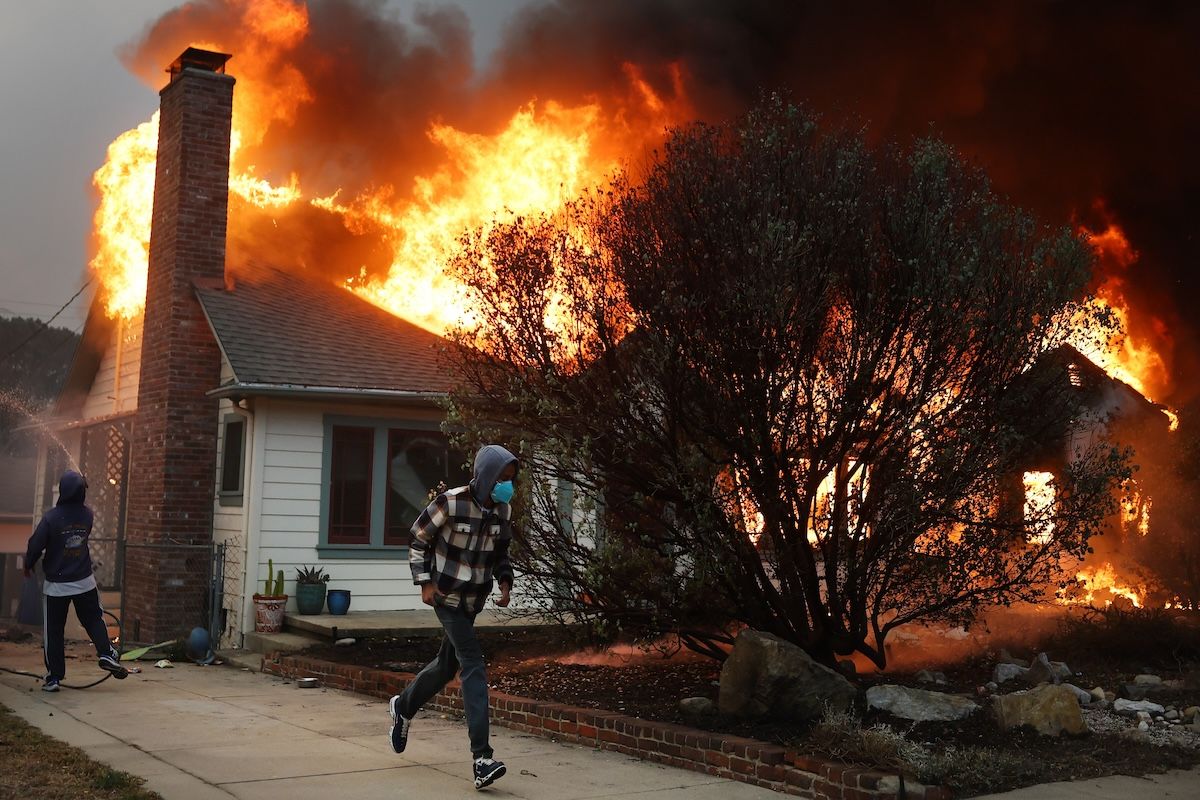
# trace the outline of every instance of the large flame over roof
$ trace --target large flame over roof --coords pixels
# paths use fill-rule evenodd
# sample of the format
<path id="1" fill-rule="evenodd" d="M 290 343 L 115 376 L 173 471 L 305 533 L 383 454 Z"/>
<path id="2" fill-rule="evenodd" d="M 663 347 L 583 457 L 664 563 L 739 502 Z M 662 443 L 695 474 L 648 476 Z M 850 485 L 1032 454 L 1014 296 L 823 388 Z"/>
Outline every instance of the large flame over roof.
<path id="1" fill-rule="evenodd" d="M 257 259 L 299 269 L 316 269 L 382 307 L 440 333 L 466 313 L 452 281 L 443 274 L 443 263 L 463 232 L 506 216 L 553 211 L 621 165 L 621 159 L 655 143 L 667 126 L 687 117 L 683 76 L 672 70 L 669 96 L 663 97 L 642 77 L 636 65 L 624 64 L 625 85 L 605 96 L 575 106 L 533 97 L 505 113 L 500 109 L 472 131 L 430 115 L 418 136 L 429 145 L 420 160 L 404 157 L 412 142 L 371 142 L 362 130 L 363 141 L 342 143 L 346 151 L 329 150 L 326 162 L 305 153 L 290 165 L 286 156 L 326 142 L 307 140 L 304 128 L 336 126 L 336 120 L 296 120 L 319 106 L 336 105 L 340 99 L 318 93 L 333 88 L 346 91 L 347 82 L 317 87 L 296 64 L 311 64 L 313 45 L 327 70 L 343 72 L 349 81 L 357 69 L 355 56 L 315 46 L 307 6 L 294 0 L 229 0 L 189 6 L 165 18 L 148 40 L 156 52 L 182 43 L 235 53 L 230 71 L 237 76 L 231 152 L 230 266 L 235 275 L 240 259 Z M 157 112 L 151 119 L 116 138 L 94 180 L 101 199 L 95 216 L 96 254 L 91 264 L 101 283 L 110 316 L 135 317 L 144 302 L 157 137 Z M 309 226 L 314 216 L 323 217 L 317 237 L 289 250 L 290 231 Z M 431 15 L 424 20 L 431 34 L 453 40 L 453 19 Z M 377 244 L 367 264 L 349 242 L 363 236 Z M 345 167 L 364 148 L 377 150 L 366 164 Z M 203 12 L 229 11 L 226 21 Z M 352 16 L 363 11 L 346 5 L 341 12 Z"/>
<path id="2" fill-rule="evenodd" d="M 441 269 L 445 251 L 465 229 L 504 215 L 548 210 L 658 141 L 666 126 L 693 118 L 716 119 L 743 109 L 764 88 L 783 87 L 835 115 L 864 119 L 879 137 L 921 134 L 935 118 L 945 136 L 982 162 L 1015 200 L 1056 217 L 1083 210 L 1101 260 L 1096 295 L 1124 323 L 1125 339 L 1079 348 L 1113 374 L 1159 402 L 1175 393 L 1193 344 L 1179 345 L 1180 315 L 1153 276 L 1166 273 L 1133 208 L 1172 201 L 1192 178 L 1177 158 L 1187 125 L 1152 128 L 1155 110 L 1179 94 L 1165 84 L 1125 79 L 1147 64 L 1137 49 L 1153 48 L 1156 64 L 1191 63 L 1168 24 L 1139 14 L 945 4 L 925 19 L 883 2 L 864 16 L 767 1 L 671 0 L 538 0 L 515 16 L 489 68 L 475 71 L 467 15 L 451 7 L 421 7 L 404 23 L 382 4 L 339 0 L 193 0 L 166 14 L 123 54 L 129 66 L 156 89 L 163 83 L 162 68 L 190 44 L 235 54 L 228 67 L 236 77 L 229 240 L 231 268 L 254 259 L 321 275 L 439 333 L 464 313 Z M 99 191 L 93 268 L 100 277 L 111 314 L 136 315 L 144 290 L 156 125 L 153 117 L 117 138 L 95 180 Z M 1112 89 L 1111 105 L 1074 100 L 1081 47 Z M 1113 103 L 1141 122 L 1152 148 L 1108 112 Z M 1042 30 L 1062 48 L 1028 48 L 1029 30 Z M 1102 214 L 1087 211 L 1099 196 L 1108 204 Z M 970 35 L 944 38 L 947 25 Z"/>

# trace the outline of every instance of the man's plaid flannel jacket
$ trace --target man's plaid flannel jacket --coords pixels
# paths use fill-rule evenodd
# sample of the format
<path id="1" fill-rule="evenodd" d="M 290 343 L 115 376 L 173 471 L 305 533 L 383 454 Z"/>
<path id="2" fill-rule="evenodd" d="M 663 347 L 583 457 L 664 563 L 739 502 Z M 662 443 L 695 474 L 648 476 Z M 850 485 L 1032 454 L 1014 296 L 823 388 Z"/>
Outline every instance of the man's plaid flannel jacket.
<path id="1" fill-rule="evenodd" d="M 493 587 L 493 581 L 513 585 L 513 571 L 507 554 L 512 537 L 511 506 L 499 502 L 491 510 L 481 507 L 472 496 L 468 485 L 440 493 L 413 524 L 410 551 L 410 566 L 415 584 L 433 581 L 438 592 L 444 596 L 442 604 L 475 613 L 481 610 Z"/>

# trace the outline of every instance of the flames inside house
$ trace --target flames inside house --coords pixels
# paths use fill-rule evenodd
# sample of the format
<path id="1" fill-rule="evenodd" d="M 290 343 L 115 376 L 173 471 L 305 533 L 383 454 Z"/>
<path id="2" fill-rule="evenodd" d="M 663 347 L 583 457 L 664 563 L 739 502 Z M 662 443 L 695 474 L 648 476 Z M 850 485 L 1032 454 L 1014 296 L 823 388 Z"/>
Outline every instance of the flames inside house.
<path id="1" fill-rule="evenodd" d="M 527 213 L 551 212 L 662 141 L 666 127 L 717 115 L 751 99 L 754 91 L 713 91 L 711 65 L 687 51 L 643 53 L 614 46 L 617 55 L 552 76 L 524 58 L 519 38 L 498 56 L 495 77 L 471 78 L 468 29 L 461 13 L 445 10 L 423 11 L 411 30 L 360 5 L 335 3 L 308 6 L 297 0 L 206 0 L 166 14 L 127 55 L 132 68 L 150 78 L 188 45 L 232 54 L 238 83 L 230 136 L 228 252 L 230 268 L 262 259 L 334 283 L 434 333 L 445 332 L 468 314 L 456 287 L 441 269 L 464 230 Z M 1149 459 L 1171 448 L 1176 412 L 1155 402 L 1173 389 L 1170 333 L 1151 308 L 1137 305 L 1129 286 L 1139 258 L 1118 220 L 1099 196 L 1085 199 L 1104 223 L 1089 230 L 1101 264 L 1094 300 L 1124 324 L 1125 336 L 1114 342 L 1082 327 L 1063 353 L 1071 383 L 1086 400 L 1089 415 L 1072 437 L 1112 435 Z M 121 347 L 137 348 L 142 334 L 159 125 L 159 113 L 115 139 L 94 179 L 99 199 L 94 221 L 95 254 L 90 263 Z M 1170 498 L 1157 493 L 1155 468 L 1136 477 L 1110 530 L 1083 564 L 1064 566 L 1078 583 L 1058 598 L 1063 603 L 1177 605 L 1183 599 L 1155 582 L 1153 560 L 1143 558 Z M 1069 451 L 1060 447 L 1020 476 L 1024 510 L 1032 518 L 1055 502 L 1055 477 Z M 118 473 L 129 457 L 120 435 L 88 443 L 88 458 Z M 585 24 L 531 13 L 525 20 L 529 29 Z M 127 407 L 118 351 L 113 413 Z M 1052 528 L 1040 528 L 1033 536 L 1052 536 Z"/>

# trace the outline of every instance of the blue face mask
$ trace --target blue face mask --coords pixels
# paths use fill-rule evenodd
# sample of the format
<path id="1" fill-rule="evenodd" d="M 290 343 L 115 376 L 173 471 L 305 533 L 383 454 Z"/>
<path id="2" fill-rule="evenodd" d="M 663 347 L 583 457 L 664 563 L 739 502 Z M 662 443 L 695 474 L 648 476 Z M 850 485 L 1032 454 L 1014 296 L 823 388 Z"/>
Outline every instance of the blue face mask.
<path id="1" fill-rule="evenodd" d="M 498 482 L 494 487 L 491 493 L 491 499 L 496 502 L 501 503 L 507 503 L 512 499 L 515 490 L 512 480 L 502 482 Z"/>

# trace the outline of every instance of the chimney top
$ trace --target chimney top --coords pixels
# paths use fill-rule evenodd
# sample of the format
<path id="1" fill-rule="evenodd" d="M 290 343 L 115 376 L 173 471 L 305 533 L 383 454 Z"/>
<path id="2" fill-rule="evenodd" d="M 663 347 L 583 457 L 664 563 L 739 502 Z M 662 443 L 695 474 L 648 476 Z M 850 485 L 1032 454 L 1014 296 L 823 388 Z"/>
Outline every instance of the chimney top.
<path id="1" fill-rule="evenodd" d="M 184 69 L 195 69 L 217 73 L 225 73 L 225 63 L 232 55 L 202 49 L 194 47 L 188 47 L 170 66 L 167 71 L 171 76 L 171 82 L 175 81 Z"/>

